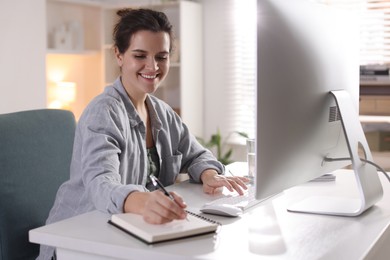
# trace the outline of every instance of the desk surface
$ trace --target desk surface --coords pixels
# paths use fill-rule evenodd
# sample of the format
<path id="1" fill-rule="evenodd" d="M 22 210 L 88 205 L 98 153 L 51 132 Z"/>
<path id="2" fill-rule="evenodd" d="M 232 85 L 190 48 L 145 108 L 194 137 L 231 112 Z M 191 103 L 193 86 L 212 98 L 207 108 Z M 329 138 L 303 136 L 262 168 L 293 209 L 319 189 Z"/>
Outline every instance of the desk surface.
<path id="1" fill-rule="evenodd" d="M 237 218 L 229 218 L 206 215 L 224 224 L 218 234 L 207 235 L 149 246 L 108 224 L 108 215 L 95 211 L 56 223 L 35 229 L 30 231 L 30 241 L 57 247 L 57 252 L 59 259 L 89 259 L 127 259 L 244 259 L 313 259 L 378 259 L 381 250 L 390 250 L 380 245 L 390 242 L 390 185 L 384 177 L 380 176 L 384 190 L 384 198 L 374 206 L 358 217 L 343 217 L 296 213 L 287 212 L 286 207 L 291 203 L 305 197 L 309 194 L 342 194 L 348 196 L 356 194 L 354 188 L 354 177 L 352 171 L 341 170 L 337 172 L 336 181 L 327 183 L 309 183 L 287 190 L 283 193 L 263 203 Z M 198 212 L 201 205 L 206 201 L 213 200 L 210 196 L 202 193 L 202 186 L 185 182 L 169 188 L 183 195 L 191 211 Z"/>

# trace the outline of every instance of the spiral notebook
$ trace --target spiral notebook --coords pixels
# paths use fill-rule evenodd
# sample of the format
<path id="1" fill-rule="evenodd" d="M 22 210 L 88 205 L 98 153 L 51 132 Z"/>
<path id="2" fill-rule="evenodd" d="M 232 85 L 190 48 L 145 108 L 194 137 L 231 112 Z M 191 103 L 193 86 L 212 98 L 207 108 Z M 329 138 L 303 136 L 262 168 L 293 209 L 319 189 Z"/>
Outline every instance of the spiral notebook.
<path id="1" fill-rule="evenodd" d="M 177 220 L 161 225 L 150 224 L 144 221 L 142 216 L 137 214 L 127 213 L 114 214 L 110 217 L 109 223 L 124 231 L 146 243 L 151 244 L 185 238 L 191 237 L 199 235 L 217 232 L 219 227 L 221 224 L 213 220 L 189 211 L 187 211 L 187 219 L 181 220 Z"/>

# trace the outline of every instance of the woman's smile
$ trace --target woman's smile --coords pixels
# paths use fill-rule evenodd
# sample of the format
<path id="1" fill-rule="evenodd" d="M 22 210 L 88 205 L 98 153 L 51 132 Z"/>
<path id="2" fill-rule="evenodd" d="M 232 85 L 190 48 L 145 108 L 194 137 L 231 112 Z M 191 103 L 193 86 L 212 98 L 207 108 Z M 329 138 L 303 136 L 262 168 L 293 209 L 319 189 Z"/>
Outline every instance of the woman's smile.
<path id="1" fill-rule="evenodd" d="M 150 75 L 146 74 L 139 73 L 140 76 L 146 79 L 153 79 L 157 78 L 159 74 Z"/>

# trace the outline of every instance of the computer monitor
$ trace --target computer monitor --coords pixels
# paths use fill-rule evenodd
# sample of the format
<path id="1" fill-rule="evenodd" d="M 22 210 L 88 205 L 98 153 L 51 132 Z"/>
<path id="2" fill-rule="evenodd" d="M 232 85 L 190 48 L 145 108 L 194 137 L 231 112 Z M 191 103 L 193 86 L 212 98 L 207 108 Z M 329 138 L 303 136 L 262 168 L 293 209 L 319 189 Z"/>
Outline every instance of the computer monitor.
<path id="1" fill-rule="evenodd" d="M 355 216 L 360 214 L 379 200 L 382 195 L 382 187 L 375 167 L 360 161 L 358 148 L 364 149 L 366 160 L 373 160 L 358 117 L 359 95 L 359 34 L 357 20 L 345 11 L 331 9 L 326 5 L 307 0 L 257 0 L 258 15 L 257 36 L 258 73 L 257 77 L 256 170 L 255 182 L 257 199 L 263 199 L 289 188 L 351 164 L 355 172 L 357 184 L 359 188 L 359 198 L 342 198 L 312 197 L 288 209 L 291 211 L 350 216 Z M 324 158 L 346 158 L 351 158 L 351 161 L 337 161 L 329 162 Z"/>

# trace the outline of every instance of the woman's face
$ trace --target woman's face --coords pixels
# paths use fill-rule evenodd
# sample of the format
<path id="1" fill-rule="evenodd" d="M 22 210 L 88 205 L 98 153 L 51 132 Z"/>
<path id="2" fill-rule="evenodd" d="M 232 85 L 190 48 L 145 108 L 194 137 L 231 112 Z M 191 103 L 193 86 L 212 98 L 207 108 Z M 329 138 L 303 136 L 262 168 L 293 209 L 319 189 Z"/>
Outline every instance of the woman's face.
<path id="1" fill-rule="evenodd" d="M 169 34 L 165 32 L 155 32 L 144 30 L 135 33 L 131 38 L 129 48 L 122 55 L 116 48 L 116 57 L 118 64 L 121 68 L 121 74 L 122 82 L 127 92 L 132 98 L 143 97 L 148 93 L 152 93 L 155 92 L 159 85 L 165 78 L 169 70 L 169 55 L 170 43 Z"/>

